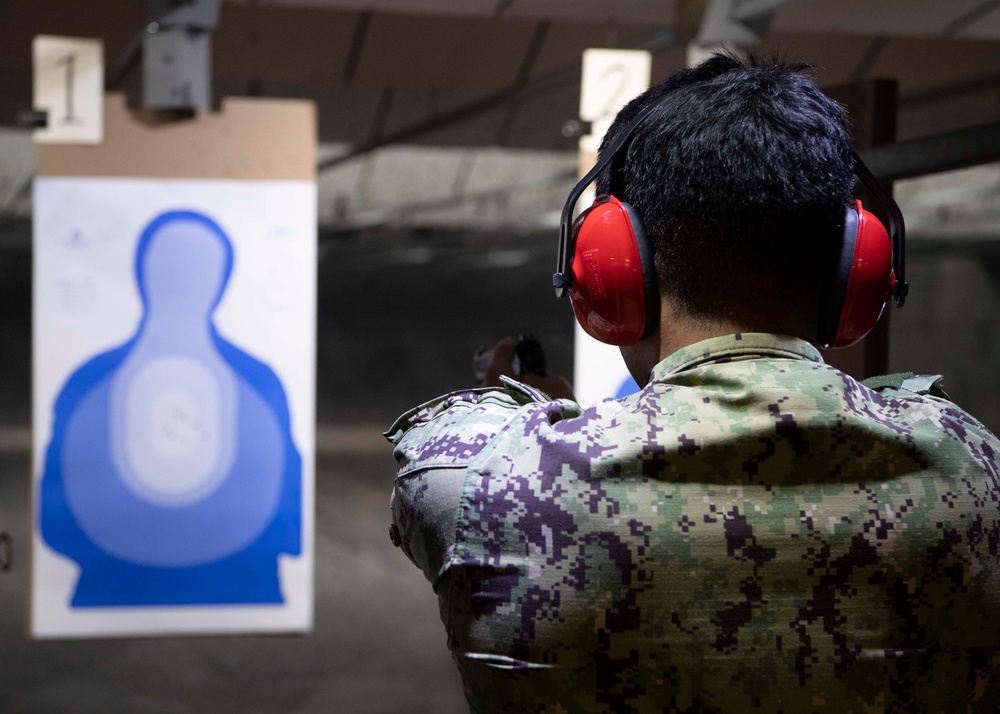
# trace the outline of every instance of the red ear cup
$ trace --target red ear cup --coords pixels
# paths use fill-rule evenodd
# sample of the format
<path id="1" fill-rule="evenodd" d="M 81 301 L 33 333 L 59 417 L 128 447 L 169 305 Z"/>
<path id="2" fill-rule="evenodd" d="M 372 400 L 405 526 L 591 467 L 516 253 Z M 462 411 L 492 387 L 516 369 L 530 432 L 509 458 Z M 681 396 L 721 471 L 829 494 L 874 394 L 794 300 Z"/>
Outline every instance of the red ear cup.
<path id="1" fill-rule="evenodd" d="M 600 197 L 578 219 L 574 227 L 573 253 L 571 263 L 572 280 L 568 291 L 577 319 L 586 332 L 601 342 L 621 346 L 634 343 L 651 331 L 659 315 L 659 301 L 653 256 L 640 219 L 630 205 L 612 197 Z"/>
<path id="2" fill-rule="evenodd" d="M 860 340 L 875 326 L 888 300 L 892 297 L 896 280 L 892 265 L 892 243 L 886 230 L 878 219 L 857 201 L 856 206 L 848 208 L 841 255 L 829 301 L 820 325 L 820 343 L 829 347 L 846 347 Z"/>

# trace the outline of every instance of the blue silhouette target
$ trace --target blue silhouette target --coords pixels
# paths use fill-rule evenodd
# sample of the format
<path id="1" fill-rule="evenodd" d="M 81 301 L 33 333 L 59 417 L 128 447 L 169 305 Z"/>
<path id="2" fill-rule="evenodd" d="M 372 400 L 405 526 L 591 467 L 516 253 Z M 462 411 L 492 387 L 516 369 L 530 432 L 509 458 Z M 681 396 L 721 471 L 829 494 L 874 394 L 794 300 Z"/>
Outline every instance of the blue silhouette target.
<path id="1" fill-rule="evenodd" d="M 233 246 L 213 220 L 197 212 L 177 211 L 160 214 L 143 230 L 136 252 L 136 278 L 144 309 L 136 334 L 124 344 L 89 360 L 73 373 L 56 399 L 52 440 L 47 449 L 40 489 L 40 529 L 49 546 L 80 564 L 80 575 L 70 604 L 74 607 L 261 603 L 284 603 L 279 582 L 278 555 L 301 553 L 302 463 L 291 437 L 289 413 L 284 389 L 271 368 L 220 337 L 211 319 L 233 270 Z"/>

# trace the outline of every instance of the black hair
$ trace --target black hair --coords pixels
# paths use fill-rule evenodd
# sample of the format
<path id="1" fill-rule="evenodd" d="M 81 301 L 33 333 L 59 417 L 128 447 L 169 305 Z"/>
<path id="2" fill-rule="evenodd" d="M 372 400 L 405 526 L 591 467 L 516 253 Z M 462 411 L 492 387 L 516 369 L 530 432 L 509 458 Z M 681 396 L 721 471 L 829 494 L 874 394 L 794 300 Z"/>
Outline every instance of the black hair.
<path id="1" fill-rule="evenodd" d="M 724 319 L 763 330 L 777 310 L 817 315 L 821 298 L 830 283 L 854 183 L 852 146 L 845 109 L 822 93 L 806 72 L 810 65 L 790 63 L 780 58 L 743 60 L 721 52 L 692 68 L 683 69 L 630 102 L 619 113 L 601 144 L 602 154 L 628 122 L 651 105 L 655 106 L 614 160 L 595 179 L 597 194 L 611 194 L 633 205 L 640 216 L 655 251 L 659 287 L 677 309 L 693 318 Z"/>

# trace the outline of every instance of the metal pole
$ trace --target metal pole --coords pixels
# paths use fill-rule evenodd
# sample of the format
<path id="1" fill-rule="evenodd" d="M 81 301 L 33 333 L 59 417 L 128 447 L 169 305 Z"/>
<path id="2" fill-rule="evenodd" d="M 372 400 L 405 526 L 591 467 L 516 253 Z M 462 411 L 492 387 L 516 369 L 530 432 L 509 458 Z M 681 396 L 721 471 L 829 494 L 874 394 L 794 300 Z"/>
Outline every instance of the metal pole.
<path id="1" fill-rule="evenodd" d="M 320 172 L 385 146 L 404 142 L 426 133 L 485 112 L 512 101 L 523 102 L 529 98 L 572 82 L 579 82 L 582 70 L 579 63 L 541 75 L 522 86 L 515 85 L 464 105 L 425 121 L 418 122 L 393 133 L 351 148 L 345 153 L 319 162 L 316 169 Z M 674 31 L 668 30 L 631 45 L 626 49 L 639 49 L 656 53 L 673 47 L 677 41 Z"/>

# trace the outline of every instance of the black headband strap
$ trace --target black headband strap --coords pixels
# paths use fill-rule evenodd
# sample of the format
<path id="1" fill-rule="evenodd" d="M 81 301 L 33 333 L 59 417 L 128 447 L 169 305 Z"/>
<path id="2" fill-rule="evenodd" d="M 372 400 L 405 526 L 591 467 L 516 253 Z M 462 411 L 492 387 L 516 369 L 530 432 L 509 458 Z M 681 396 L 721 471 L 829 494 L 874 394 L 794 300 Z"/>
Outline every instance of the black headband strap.
<path id="1" fill-rule="evenodd" d="M 889 224 L 889 232 L 892 243 L 892 260 L 896 281 L 893 297 L 896 307 L 903 307 L 908 290 L 908 284 L 905 279 L 905 223 L 901 212 L 893 197 L 881 184 L 856 152 L 852 151 L 854 159 L 854 170 L 856 175 L 874 198 L 885 211 Z"/>
<path id="2" fill-rule="evenodd" d="M 560 231 L 556 270 L 553 276 L 553 284 L 557 297 L 562 297 L 569 286 L 570 241 L 572 230 L 574 208 L 580 197 L 597 176 L 617 155 L 629 140 L 637 128 L 656 107 L 658 103 L 653 103 L 645 108 L 627 124 L 612 143 L 604 151 L 595 165 L 570 191 L 561 215 Z"/>

